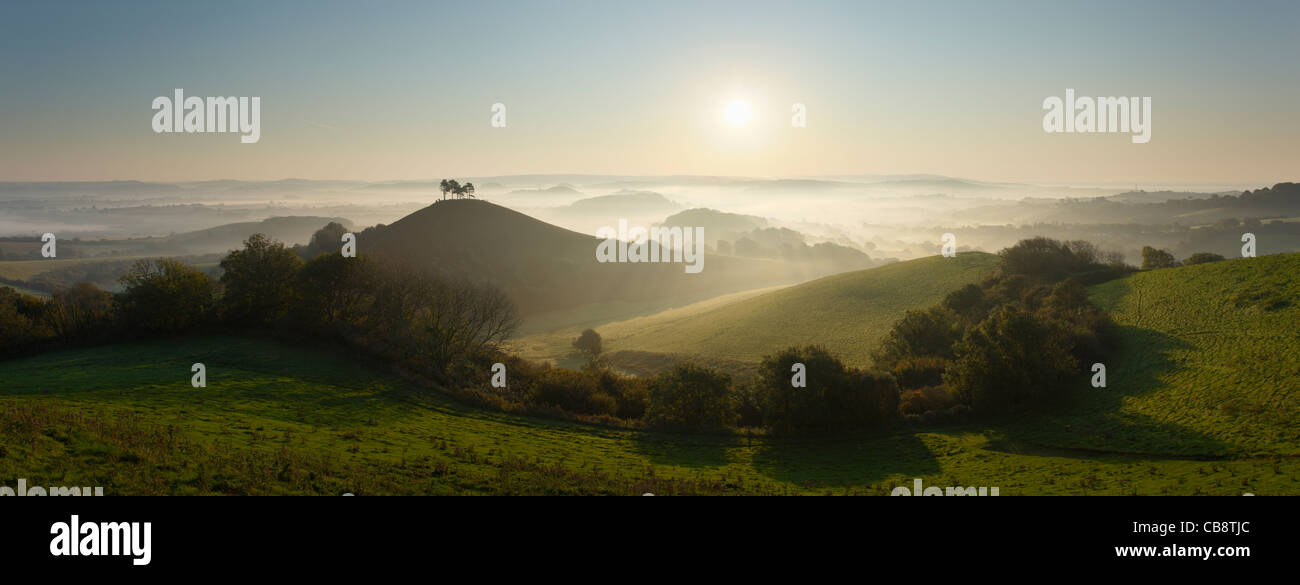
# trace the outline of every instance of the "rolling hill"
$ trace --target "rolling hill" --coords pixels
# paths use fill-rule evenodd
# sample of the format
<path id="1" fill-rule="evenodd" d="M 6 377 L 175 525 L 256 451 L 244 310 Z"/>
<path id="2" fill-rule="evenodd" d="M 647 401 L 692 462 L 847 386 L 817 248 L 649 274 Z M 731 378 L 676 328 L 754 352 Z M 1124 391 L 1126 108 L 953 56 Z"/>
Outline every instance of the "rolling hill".
<path id="1" fill-rule="evenodd" d="M 589 322 L 599 316 L 646 314 L 735 291 L 804 281 L 838 271 L 835 263 L 801 263 L 706 254 L 702 273 L 687 274 L 683 263 L 599 263 L 596 258 L 597 238 L 554 226 L 518 212 L 480 200 L 448 200 L 431 205 L 386 226 L 369 229 L 358 235 L 358 252 L 400 261 L 448 276 L 491 281 L 502 287 L 526 318 L 541 318 L 559 326 Z"/>
<path id="2" fill-rule="evenodd" d="M 1226 457 L 1300 456 L 1300 355 L 1295 350 L 1300 342 L 1300 254 L 1293 253 L 1236 259 L 1199 265 L 1142 272 L 1090 288 L 1093 302 L 1110 312 L 1121 332 L 1122 344 L 1107 364 L 1107 387 L 1083 390 L 1083 398 L 1067 407 L 1068 415 L 1061 415 L 1030 434 L 1036 442 L 1079 449 Z"/>
<path id="3" fill-rule="evenodd" d="M 207 229 L 173 235 L 150 242 L 157 247 L 175 250 L 173 254 L 193 254 L 209 252 L 224 252 L 241 247 L 244 240 L 255 233 L 261 233 L 289 245 L 309 243 L 313 234 L 328 223 L 337 222 L 351 230 L 352 222 L 346 218 L 334 217 L 289 216 L 287 217 L 272 217 L 259 222 L 246 222 L 227 224 Z"/>
<path id="4" fill-rule="evenodd" d="M 634 351 L 675 354 L 752 362 L 791 345 L 822 344 L 850 365 L 870 365 L 869 353 L 907 309 L 929 307 L 963 284 L 978 282 L 996 266 L 998 257 L 987 253 L 961 253 L 955 258 L 932 257 L 831 276 L 755 296 L 746 295 L 729 304 L 705 302 L 690 310 L 685 309 L 603 325 L 596 328 L 604 339 L 607 352 Z M 567 345 L 578 333 L 573 328 L 545 337 L 525 337 L 518 346 L 548 348 L 553 352 L 569 352 Z"/>

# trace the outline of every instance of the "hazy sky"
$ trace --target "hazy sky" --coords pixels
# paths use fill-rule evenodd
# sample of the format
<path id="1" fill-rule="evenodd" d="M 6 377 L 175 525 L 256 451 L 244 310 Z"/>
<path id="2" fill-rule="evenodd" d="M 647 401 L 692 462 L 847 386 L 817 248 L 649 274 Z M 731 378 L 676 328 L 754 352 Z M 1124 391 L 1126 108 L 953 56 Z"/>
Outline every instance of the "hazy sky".
<path id="1" fill-rule="evenodd" d="M 934 173 L 988 180 L 1269 184 L 1296 178 L 1300 163 L 1300 2 L 1072 2 L 1048 9 L 1039 2 L 700 2 L 184 2 L 2 2 L 0 18 L 0 180 L 147 180 L 325 178 L 381 180 L 528 173 L 685 174 L 773 176 L 869 173 Z M 244 145 L 232 134 L 154 134 L 151 100 L 176 88 L 191 96 L 260 96 L 261 142 Z M 1042 131 L 1043 99 L 1064 94 L 1067 87 L 1082 96 L 1151 96 L 1153 111 L 1151 142 L 1133 145 L 1127 134 L 1049 134 Z M 729 126 L 722 111 L 736 101 L 747 103 L 754 115 L 746 126 Z M 790 128 L 790 106 L 799 101 L 807 106 L 807 128 Z M 507 105 L 507 128 L 491 128 L 491 104 Z"/>

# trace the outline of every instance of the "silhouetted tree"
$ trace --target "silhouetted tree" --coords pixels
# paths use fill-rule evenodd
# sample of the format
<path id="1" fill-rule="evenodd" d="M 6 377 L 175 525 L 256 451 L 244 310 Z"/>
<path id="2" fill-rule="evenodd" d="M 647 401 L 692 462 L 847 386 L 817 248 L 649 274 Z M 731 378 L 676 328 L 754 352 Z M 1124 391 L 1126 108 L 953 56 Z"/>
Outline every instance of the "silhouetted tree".
<path id="1" fill-rule="evenodd" d="M 461 187 L 457 180 L 453 180 L 443 179 L 440 183 L 440 189 L 443 194 L 443 200 L 445 200 L 448 193 L 458 194 L 461 188 Z"/>
<path id="2" fill-rule="evenodd" d="M 1205 252 L 1199 252 L 1193 254 L 1182 262 L 1183 264 L 1188 266 L 1205 263 L 1214 262 L 1225 260 L 1224 256 L 1217 254 Z"/>
<path id="3" fill-rule="evenodd" d="M 172 333 L 189 330 L 204 322 L 211 314 L 215 305 L 216 282 L 208 275 L 195 268 L 172 259 L 143 259 L 136 262 L 120 280 L 126 289 L 118 298 L 124 317 L 131 326 L 148 331 Z"/>
<path id="4" fill-rule="evenodd" d="M 342 235 L 348 232 L 346 227 L 337 222 L 330 222 L 314 233 L 308 245 L 299 251 L 304 260 L 310 260 L 323 253 L 331 252 L 336 254 L 340 251 L 342 244 Z"/>
<path id="5" fill-rule="evenodd" d="M 1142 255 L 1143 261 L 1141 269 L 1146 270 L 1175 267 L 1177 264 L 1172 254 L 1164 250 L 1154 248 L 1150 246 L 1144 246 L 1142 250 Z"/>
<path id="6" fill-rule="evenodd" d="M 290 308 L 294 299 L 293 281 L 304 262 L 294 251 L 260 233 L 251 235 L 245 242 L 243 249 L 233 251 L 219 263 L 224 272 L 220 279 L 226 290 L 222 300 L 231 320 L 252 324 L 268 324 L 284 316 Z"/>
<path id="7" fill-rule="evenodd" d="M 588 328 L 582 332 L 580 336 L 572 343 L 573 347 L 586 354 L 592 359 L 596 358 L 601 353 L 602 347 L 602 337 L 593 329 Z"/>
<path id="8" fill-rule="evenodd" d="M 659 426 L 696 429 L 724 427 L 731 422 L 733 415 L 729 396 L 730 376 L 699 365 L 687 363 L 677 365 L 672 369 L 657 376 L 648 383 L 649 403 L 646 412 L 647 421 Z"/>

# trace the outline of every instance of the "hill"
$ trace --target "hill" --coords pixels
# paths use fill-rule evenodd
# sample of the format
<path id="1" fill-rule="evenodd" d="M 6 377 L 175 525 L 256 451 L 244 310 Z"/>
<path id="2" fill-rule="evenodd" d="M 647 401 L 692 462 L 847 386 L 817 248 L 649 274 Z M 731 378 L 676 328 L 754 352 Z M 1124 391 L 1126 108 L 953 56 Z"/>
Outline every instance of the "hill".
<path id="1" fill-rule="evenodd" d="M 339 217 L 290 216 L 286 217 L 272 217 L 259 222 L 245 222 L 226 224 L 207 229 L 179 234 L 153 240 L 149 243 L 155 247 L 168 249 L 174 254 L 193 254 L 209 252 L 223 252 L 239 248 L 248 237 L 255 233 L 261 233 L 289 245 L 309 243 L 313 233 L 331 222 L 337 222 L 349 229 L 354 225 L 350 220 Z"/>
<path id="2" fill-rule="evenodd" d="M 1068 407 L 1069 415 L 1062 415 L 1029 435 L 1042 443 L 1075 448 L 1144 453 L 1228 456 L 1300 456 L 1300 357 L 1295 350 L 1300 342 L 1300 254 L 1292 253 L 1142 272 L 1091 288 L 1092 301 L 1111 313 L 1121 332 L 1123 344 L 1107 364 L 1107 387 L 1083 389 L 1083 398 Z"/>
<path id="3" fill-rule="evenodd" d="M 644 314 L 730 292 L 780 284 L 799 282 L 837 271 L 834 264 L 799 263 L 706 254 L 702 273 L 687 274 L 683 263 L 600 263 L 596 257 L 597 238 L 560 228 L 512 210 L 480 200 L 450 200 L 437 203 L 409 215 L 390 225 L 369 229 L 358 235 L 359 251 L 404 262 L 449 276 L 491 281 L 502 287 L 526 318 L 547 315 L 558 326 L 590 321 L 594 315 L 624 315 Z"/>
<path id="4" fill-rule="evenodd" d="M 751 362 L 791 345 L 822 344 L 849 364 L 870 365 L 869 353 L 906 310 L 931 306 L 949 292 L 986 276 L 997 263 L 997 256 L 984 253 L 961 253 L 955 258 L 931 257 L 833 276 L 747 298 L 721 306 L 705 305 L 695 312 L 677 311 L 600 326 L 596 330 L 603 335 L 607 351 L 630 350 L 693 355 Z"/>
<path id="5" fill-rule="evenodd" d="M 647 191 L 623 191 L 617 193 L 581 199 L 560 210 L 566 213 L 584 215 L 601 215 L 611 218 L 652 215 L 661 215 L 680 209 L 680 205 L 671 201 L 659 193 Z"/>
<path id="6" fill-rule="evenodd" d="M 766 219 L 755 216 L 731 213 L 705 208 L 695 208 L 679 212 L 664 219 L 661 225 L 670 226 L 703 226 L 709 242 L 713 243 L 720 239 L 730 241 L 754 230 L 768 227 L 769 223 Z"/>

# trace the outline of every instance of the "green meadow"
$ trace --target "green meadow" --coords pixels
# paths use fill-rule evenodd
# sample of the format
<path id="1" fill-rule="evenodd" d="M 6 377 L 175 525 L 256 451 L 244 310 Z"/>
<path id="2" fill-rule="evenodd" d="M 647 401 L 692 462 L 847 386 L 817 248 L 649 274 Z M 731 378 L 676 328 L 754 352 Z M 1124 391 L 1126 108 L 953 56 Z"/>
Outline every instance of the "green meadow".
<path id="1" fill-rule="evenodd" d="M 984 252 L 959 253 L 954 259 L 935 256 L 821 278 L 804 284 L 772 290 L 736 294 L 645 317 L 604 324 L 594 327 L 603 337 L 606 352 L 645 352 L 733 362 L 755 363 L 782 347 L 822 344 L 849 365 L 870 366 L 869 354 L 907 310 L 928 307 L 940 301 L 947 293 L 966 284 L 979 282 L 995 268 L 999 257 Z M 575 328 L 553 333 L 528 336 L 514 344 L 524 356 L 569 364 L 564 358 L 574 351 L 570 345 L 582 328 Z"/>
<path id="2" fill-rule="evenodd" d="M 532 418 L 468 407 L 425 385 L 344 353 L 254 337 L 191 337 L 63 351 L 0 363 L 0 481 L 12 486 L 21 477 L 31 485 L 99 485 L 111 494 L 864 494 L 883 495 L 920 477 L 926 486 L 998 486 L 1001 495 L 1300 494 L 1300 429 L 1296 398 L 1300 361 L 1296 354 L 1300 253 L 1140 273 L 1091 288 L 1093 301 L 1113 312 L 1124 342 L 1107 365 L 1107 387 L 1092 389 L 1085 374 L 1055 409 L 992 422 L 951 427 L 898 427 L 885 432 L 833 439 L 652 432 Z M 207 365 L 207 388 L 192 388 L 190 365 L 197 361 Z M 984 271 L 983 256 L 967 255 L 972 271 Z"/>

